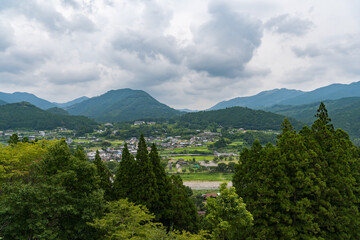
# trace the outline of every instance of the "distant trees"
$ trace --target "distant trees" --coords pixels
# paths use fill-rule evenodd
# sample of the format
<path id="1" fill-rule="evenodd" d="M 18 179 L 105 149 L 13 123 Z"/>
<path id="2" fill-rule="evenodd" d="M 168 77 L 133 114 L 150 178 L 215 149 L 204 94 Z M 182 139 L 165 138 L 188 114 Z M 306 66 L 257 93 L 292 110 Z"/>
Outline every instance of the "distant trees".
<path id="1" fill-rule="evenodd" d="M 359 193 L 360 173 L 359 151 L 351 142 L 347 134 L 340 129 L 335 130 L 331 124 L 324 104 L 322 102 L 316 115 L 317 119 L 311 128 L 305 127 L 297 133 L 293 128 L 288 120 L 283 121 L 282 131 L 275 146 L 269 144 L 264 147 L 256 140 L 250 149 L 245 149 L 241 154 L 235 173 L 233 181 L 237 194 L 243 198 L 249 210 L 254 216 L 254 224 L 249 234 L 252 238 L 261 239 L 360 239 Z"/>

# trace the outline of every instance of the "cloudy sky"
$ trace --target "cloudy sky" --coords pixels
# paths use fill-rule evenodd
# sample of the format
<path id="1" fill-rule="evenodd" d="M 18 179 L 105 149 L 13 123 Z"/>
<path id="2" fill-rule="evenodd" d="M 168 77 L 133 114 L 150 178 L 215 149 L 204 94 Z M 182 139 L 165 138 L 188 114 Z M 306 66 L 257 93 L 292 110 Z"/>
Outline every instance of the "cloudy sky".
<path id="1" fill-rule="evenodd" d="M 295 0 L 233 0 L 223 1 L 201 0 L 46 0 L 0 0 L 0 92 L 27 91 L 50 101 L 65 102 L 84 95 L 90 97 L 102 94 L 111 89 L 129 88 L 145 90 L 158 100 L 174 108 L 206 109 L 221 101 L 236 97 L 252 95 L 264 90 L 283 88 L 310 90 L 333 83 L 349 83 L 360 80 L 360 0 L 299 1 Z"/>

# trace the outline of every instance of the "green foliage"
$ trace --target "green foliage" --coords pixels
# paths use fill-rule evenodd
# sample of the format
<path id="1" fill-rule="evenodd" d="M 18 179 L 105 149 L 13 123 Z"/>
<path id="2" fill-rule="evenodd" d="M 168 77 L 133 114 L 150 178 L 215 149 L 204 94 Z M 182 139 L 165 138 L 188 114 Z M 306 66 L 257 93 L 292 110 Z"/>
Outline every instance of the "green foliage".
<path id="1" fill-rule="evenodd" d="M 64 115 L 69 115 L 69 113 L 65 110 L 61 108 L 55 107 L 51 108 L 50 108 L 45 111 L 55 114 Z"/>
<path id="2" fill-rule="evenodd" d="M 87 225 L 87 222 L 91 222 L 95 217 L 99 217 L 103 211 L 103 191 L 99 189 L 99 179 L 94 166 L 86 161 L 81 160 L 71 155 L 67 144 L 62 140 L 50 146 L 44 156 L 37 162 L 33 163 L 27 180 L 22 183 L 15 184 L 9 183 L 5 185 L 0 197 L 0 225 L 2 229 L 0 232 L 0 237 L 7 239 L 98 239 L 94 228 Z M 27 143 L 23 146 L 31 145 Z"/>
<path id="3" fill-rule="evenodd" d="M 9 144 L 12 145 L 16 144 L 20 141 L 18 135 L 15 133 L 11 135 L 9 140 L 8 141 Z"/>
<path id="4" fill-rule="evenodd" d="M 155 216 L 155 220 L 164 224 L 167 228 L 180 230 L 197 231 L 197 213 L 194 204 L 189 197 L 187 189 L 183 184 L 180 177 L 170 178 L 166 175 L 164 168 L 161 164 L 159 156 L 155 144 L 152 145 L 150 154 L 148 153 L 146 143 L 142 134 L 138 146 L 138 151 L 136 155 L 136 161 L 129 152 L 126 144 L 124 148 L 123 154 L 114 183 L 114 191 L 116 199 L 125 198 L 132 202 L 146 206 Z"/>
<path id="5" fill-rule="evenodd" d="M 239 195 L 242 196 L 249 210 L 254 215 L 254 226 L 249 235 L 259 239 L 359 239 L 359 233 L 356 229 L 360 228 L 359 201 L 359 172 L 360 166 L 358 150 L 351 142 L 347 134 L 339 129 L 335 131 L 331 124 L 325 106 L 321 104 L 316 119 L 311 129 L 305 126 L 298 134 L 293 129 L 289 122 L 285 120 L 282 127 L 283 132 L 279 136 L 276 146 L 269 144 L 263 148 L 257 140 L 250 149 L 245 149 L 241 154 L 239 163 L 236 167 L 233 183 Z"/>
<path id="6" fill-rule="evenodd" d="M 121 199 L 117 201 L 108 203 L 106 214 L 102 218 L 94 220 L 94 223 L 88 223 L 92 226 L 99 230 L 102 234 L 101 239 L 107 240 L 136 239 L 158 240 L 165 239 L 169 240 L 173 239 L 180 240 L 204 240 L 207 233 L 203 232 L 199 234 L 193 234 L 186 232 L 181 232 L 173 231 L 167 232 L 165 228 L 163 228 L 161 224 L 153 222 L 155 216 L 148 211 L 146 207 L 129 202 L 125 199 Z"/>
<path id="7" fill-rule="evenodd" d="M 109 201 L 113 199 L 113 193 L 111 179 L 112 179 L 112 175 L 109 170 L 105 165 L 101 159 L 98 149 L 96 152 L 94 163 L 96 167 L 98 176 L 99 176 L 100 180 L 100 189 L 101 187 L 104 191 L 104 198 Z"/>
<path id="8" fill-rule="evenodd" d="M 54 114 L 43 110 L 36 107 L 26 102 L 19 103 L 15 103 L 0 106 L 0 111 L 2 115 L 0 122 L 0 129 L 34 129 L 39 130 L 54 129 L 58 127 L 63 127 L 76 130 L 81 128 L 88 127 L 92 130 L 97 124 L 96 122 L 85 117 L 81 116 L 70 116 Z"/>
<path id="9" fill-rule="evenodd" d="M 216 198 L 208 198 L 206 206 L 206 216 L 205 218 L 206 226 L 212 233 L 212 238 L 219 240 L 236 240 L 245 239 L 246 233 L 252 224 L 253 220 L 251 213 L 246 210 L 246 206 L 235 192 L 235 187 L 227 188 L 227 183 L 222 183 L 220 186 L 220 195 Z"/>

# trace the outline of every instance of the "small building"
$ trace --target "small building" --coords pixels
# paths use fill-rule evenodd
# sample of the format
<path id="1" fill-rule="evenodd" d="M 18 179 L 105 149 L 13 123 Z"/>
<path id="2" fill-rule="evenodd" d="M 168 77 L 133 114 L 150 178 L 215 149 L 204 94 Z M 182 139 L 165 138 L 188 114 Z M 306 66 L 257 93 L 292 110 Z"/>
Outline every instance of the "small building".
<path id="1" fill-rule="evenodd" d="M 134 125 L 143 125 L 146 123 L 143 121 L 136 121 L 135 120 Z"/>

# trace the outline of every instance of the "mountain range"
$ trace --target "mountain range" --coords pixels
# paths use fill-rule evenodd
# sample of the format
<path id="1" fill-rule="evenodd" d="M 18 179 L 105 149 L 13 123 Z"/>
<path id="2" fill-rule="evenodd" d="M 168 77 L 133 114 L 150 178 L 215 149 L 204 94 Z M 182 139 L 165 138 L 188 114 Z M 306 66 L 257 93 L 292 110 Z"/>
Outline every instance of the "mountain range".
<path id="1" fill-rule="evenodd" d="M 235 98 L 225 101 L 220 102 L 207 110 L 213 110 L 220 109 L 237 106 L 247 107 L 255 109 L 265 109 L 275 105 L 299 105 L 328 100 L 334 100 L 347 97 L 360 97 L 360 82 L 355 82 L 350 84 L 334 84 L 316 89 L 312 91 L 306 92 L 301 91 L 297 90 L 284 89 L 275 89 L 273 90 L 260 92 L 260 93 L 253 96 L 245 97 L 241 97 Z"/>

